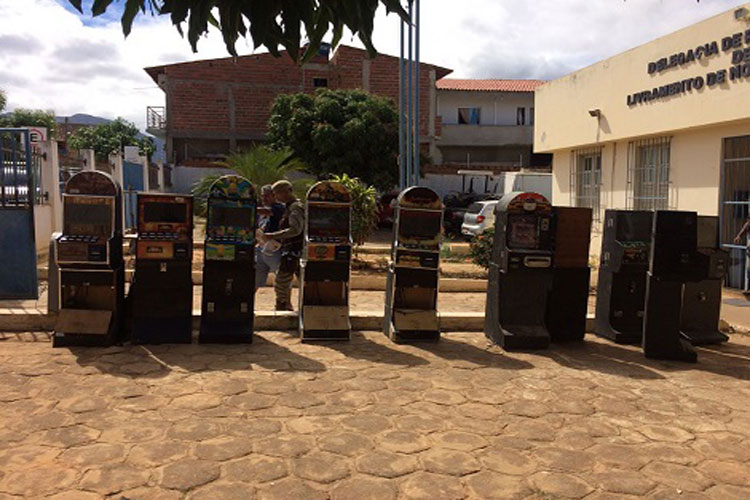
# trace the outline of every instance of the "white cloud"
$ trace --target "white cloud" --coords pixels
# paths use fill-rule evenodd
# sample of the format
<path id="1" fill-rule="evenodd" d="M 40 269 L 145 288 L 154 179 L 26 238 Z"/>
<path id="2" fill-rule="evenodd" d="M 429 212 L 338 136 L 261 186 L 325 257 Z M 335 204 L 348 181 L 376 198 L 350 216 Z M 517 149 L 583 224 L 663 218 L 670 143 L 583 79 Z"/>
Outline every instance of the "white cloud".
<path id="1" fill-rule="evenodd" d="M 500 78 L 554 78 L 736 6 L 737 0 L 607 0 L 538 0 L 521 2 L 513 0 L 422 0 L 421 60 L 453 69 L 455 77 Z M 8 91 L 9 109 L 20 107 L 52 109 L 59 115 L 86 113 L 107 117 L 122 116 L 144 127 L 146 105 L 163 105 L 164 95 L 141 68 L 166 63 L 227 56 L 221 37 L 216 32 L 201 40 L 198 54 L 193 54 L 186 40 L 180 37 L 167 18 L 139 17 L 130 36 L 125 41 L 118 21 L 86 26 L 80 18 L 52 0 L 0 0 L 0 87 Z M 381 52 L 397 55 L 399 51 L 399 19 L 378 12 L 374 42 Z M 252 43 L 241 41 L 237 48 L 241 54 L 252 53 Z M 342 42 L 360 45 L 357 39 L 345 36 Z"/>

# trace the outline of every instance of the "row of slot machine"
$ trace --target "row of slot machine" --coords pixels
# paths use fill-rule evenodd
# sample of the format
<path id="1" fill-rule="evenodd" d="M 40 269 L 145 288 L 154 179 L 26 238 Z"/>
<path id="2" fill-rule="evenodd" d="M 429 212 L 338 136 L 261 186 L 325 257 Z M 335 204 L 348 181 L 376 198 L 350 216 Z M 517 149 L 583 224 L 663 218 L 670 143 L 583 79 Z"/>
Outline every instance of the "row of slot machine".
<path id="1" fill-rule="evenodd" d="M 696 362 L 698 357 L 692 346 L 725 342 L 729 338 L 718 330 L 723 279 L 728 266 L 728 254 L 719 247 L 718 217 L 698 216 L 696 212 L 606 210 L 596 300 L 595 334 L 621 344 L 640 344 L 647 358 Z M 592 210 L 587 208 L 554 207 L 541 195 L 534 193 L 511 193 L 502 198 L 496 208 L 496 229 L 488 288 L 485 331 L 486 336 L 509 351 L 544 348 L 552 342 L 584 340 L 590 281 L 588 260 Z"/>
<path id="2" fill-rule="evenodd" d="M 193 198 L 189 196 L 142 193 L 138 198 L 138 232 L 135 244 L 135 272 L 126 301 L 120 189 L 108 175 L 100 172 L 82 172 L 72 177 L 64 189 L 64 232 L 54 237 L 50 278 L 51 310 L 58 310 L 53 345 L 109 345 L 129 339 L 140 344 L 189 343 L 192 339 Z M 595 333 L 619 343 L 641 343 L 648 357 L 696 361 L 690 345 L 726 341 L 718 326 L 722 282 L 728 254 L 718 249 L 718 226 L 716 217 L 699 217 L 693 212 L 660 211 L 652 212 L 606 210 L 596 306 Z M 552 343 L 584 339 L 590 284 L 589 251 L 592 211 L 586 208 L 554 207 L 539 193 L 506 194 L 496 205 L 496 228 L 489 275 L 485 320 L 485 336 L 507 350 L 546 348 Z M 223 176 L 212 185 L 208 194 L 199 342 L 252 342 L 254 311 L 254 287 L 257 203 L 252 184 L 241 176 Z M 383 332 L 395 342 L 437 341 L 440 337 L 438 294 L 443 207 L 439 196 L 429 188 L 415 187 L 403 191 L 397 200 L 392 244 L 387 273 Z M 299 276 L 299 333 L 302 340 L 345 340 L 350 339 L 351 195 L 342 184 L 325 180 L 314 185 L 306 194 L 304 239 Z"/>
<path id="3" fill-rule="evenodd" d="M 132 283 L 126 294 L 122 222 L 122 190 L 109 175 L 95 170 L 75 174 L 66 184 L 63 196 L 63 232 L 54 235 L 51 242 L 50 291 L 50 310 L 58 313 L 52 342 L 54 347 L 80 345 L 101 346 L 119 343 L 128 338 L 135 344 L 186 343 L 192 342 L 193 290 L 192 272 L 193 252 L 193 200 L 192 196 L 145 193 L 139 193 L 137 201 L 137 236 L 135 242 L 135 267 Z M 224 176 L 213 182 L 208 193 L 200 332 L 200 342 L 250 342 L 253 328 L 256 208 L 257 204 L 254 190 L 250 182 L 239 176 Z"/>

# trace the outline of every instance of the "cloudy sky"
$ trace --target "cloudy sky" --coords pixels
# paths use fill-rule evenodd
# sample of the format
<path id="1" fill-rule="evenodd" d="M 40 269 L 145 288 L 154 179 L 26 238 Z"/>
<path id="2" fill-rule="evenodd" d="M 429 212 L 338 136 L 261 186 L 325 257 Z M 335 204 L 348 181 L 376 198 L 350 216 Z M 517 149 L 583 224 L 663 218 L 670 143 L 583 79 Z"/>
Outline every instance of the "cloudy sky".
<path id="1" fill-rule="evenodd" d="M 82 17 L 64 0 L 0 0 L 0 87 L 8 93 L 8 108 L 24 107 L 50 109 L 61 115 L 85 113 L 111 118 L 122 116 L 144 128 L 146 105 L 163 105 L 164 96 L 142 69 L 148 66 L 227 55 L 220 37 L 215 31 L 199 43 L 199 54 L 193 54 L 186 40 L 182 39 L 166 18 L 139 16 L 129 38 L 123 39 L 118 16 L 122 1 L 116 0 L 118 9 L 96 19 L 90 17 L 90 7 Z M 588 0 L 422 0 L 422 61 L 454 69 L 453 77 L 482 78 L 554 78 L 590 64 L 739 5 L 738 0 Z M 398 55 L 399 20 L 380 11 L 375 24 L 375 44 L 380 52 Z M 241 41 L 238 45 L 239 54 L 252 54 L 252 43 Z M 343 42 L 360 46 L 356 39 L 344 36 Z M 90 6 L 92 0 L 84 0 L 84 5 Z"/>

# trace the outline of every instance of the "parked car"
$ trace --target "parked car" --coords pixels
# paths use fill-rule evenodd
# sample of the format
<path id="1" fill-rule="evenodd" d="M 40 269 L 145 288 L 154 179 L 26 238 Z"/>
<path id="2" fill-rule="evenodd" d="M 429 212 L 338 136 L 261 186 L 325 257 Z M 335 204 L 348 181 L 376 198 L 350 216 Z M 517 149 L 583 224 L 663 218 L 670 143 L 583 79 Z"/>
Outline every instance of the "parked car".
<path id="1" fill-rule="evenodd" d="M 461 228 L 464 221 L 464 216 L 468 209 L 473 203 L 489 199 L 498 199 L 497 196 L 491 193 L 476 193 L 472 192 L 464 193 L 453 192 L 445 196 L 444 201 L 445 210 L 444 211 L 444 226 L 446 234 L 452 236 L 461 236 Z"/>
<path id="2" fill-rule="evenodd" d="M 473 237 L 481 234 L 489 228 L 494 226 L 495 220 L 494 210 L 499 200 L 487 200 L 473 203 L 468 209 L 464 216 L 464 220 L 461 229 L 461 234 L 468 237 Z"/>

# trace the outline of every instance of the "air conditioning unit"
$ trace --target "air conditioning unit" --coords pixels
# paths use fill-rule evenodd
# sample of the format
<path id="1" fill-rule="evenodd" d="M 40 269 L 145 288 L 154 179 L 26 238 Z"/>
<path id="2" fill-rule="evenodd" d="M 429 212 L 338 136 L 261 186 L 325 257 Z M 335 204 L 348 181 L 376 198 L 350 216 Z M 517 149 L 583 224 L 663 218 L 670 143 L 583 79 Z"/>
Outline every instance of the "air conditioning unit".
<path id="1" fill-rule="evenodd" d="M 734 15 L 736 20 L 741 21 L 750 21 L 750 10 L 747 8 L 743 7 L 735 10 Z"/>

